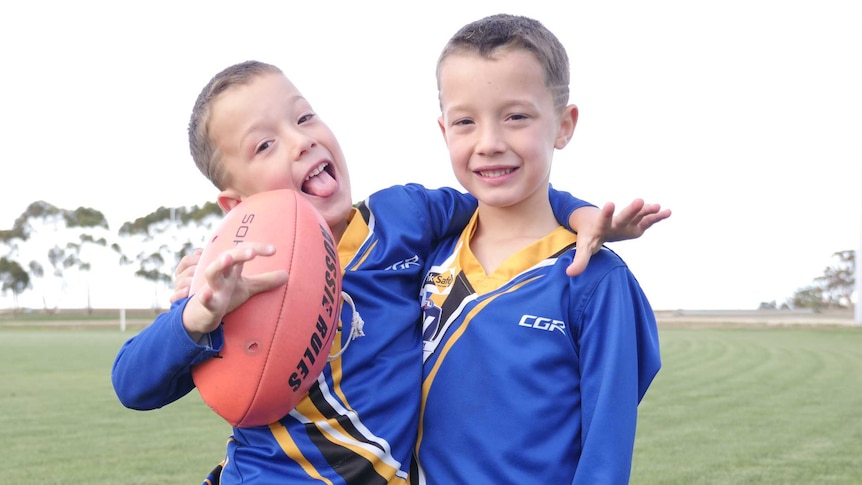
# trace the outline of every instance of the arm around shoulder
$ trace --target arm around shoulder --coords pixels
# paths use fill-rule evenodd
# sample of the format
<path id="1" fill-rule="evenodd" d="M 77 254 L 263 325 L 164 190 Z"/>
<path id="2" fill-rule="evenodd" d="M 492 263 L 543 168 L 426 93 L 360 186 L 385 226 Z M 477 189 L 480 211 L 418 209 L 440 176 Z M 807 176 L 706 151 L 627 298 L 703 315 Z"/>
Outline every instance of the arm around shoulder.
<path id="1" fill-rule="evenodd" d="M 469 222 L 477 207 L 477 199 L 470 194 L 462 192 L 450 187 L 444 187 L 436 189 L 429 189 L 419 184 L 404 184 L 403 189 L 416 201 L 418 209 L 430 226 L 432 241 L 438 241 L 459 235 L 464 228 Z"/>

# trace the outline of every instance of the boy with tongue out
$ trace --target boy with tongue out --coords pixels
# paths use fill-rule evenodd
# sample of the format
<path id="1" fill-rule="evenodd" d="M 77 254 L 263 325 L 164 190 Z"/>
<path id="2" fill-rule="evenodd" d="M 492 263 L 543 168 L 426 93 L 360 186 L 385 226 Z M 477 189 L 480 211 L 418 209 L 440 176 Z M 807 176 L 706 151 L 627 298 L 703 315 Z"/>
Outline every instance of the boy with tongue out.
<path id="1" fill-rule="evenodd" d="M 291 81 L 276 66 L 251 61 L 231 66 L 216 75 L 201 92 L 194 107 L 189 128 L 191 154 L 200 171 L 220 190 L 217 201 L 228 212 L 244 198 L 263 191 L 288 188 L 300 191 L 324 217 L 337 241 L 343 273 L 343 290 L 351 296 L 364 321 L 364 333 L 340 357 L 327 365 L 317 382 L 292 412 L 266 427 L 234 428 L 222 469 L 216 469 L 206 483 L 293 483 L 370 484 L 405 483 L 417 428 L 422 376 L 422 344 L 418 295 L 425 259 L 438 241 L 461 232 L 476 208 L 476 199 L 453 189 L 428 190 L 415 183 L 381 190 L 353 208 L 346 160 L 334 135 Z M 194 389 L 190 367 L 219 353 L 222 340 L 221 318 L 256 293 L 285 283 L 284 271 L 247 278 L 240 275 L 243 262 L 274 253 L 270 245 L 242 245 L 227 252 L 205 269 L 207 284 L 195 295 L 184 296 L 197 256 L 186 257 L 177 270 L 179 295 L 169 311 L 158 316 L 152 324 L 125 343 L 116 358 L 111 376 L 116 392 L 124 406 L 142 410 L 157 409 L 182 397 Z M 612 203 L 600 210 L 566 194 L 551 191 L 554 210 L 563 224 L 580 230 L 580 243 L 596 251 L 603 241 L 638 238 L 649 226 L 665 217 L 657 206 L 634 203 L 614 218 Z M 350 335 L 336 335 L 333 352 L 346 345 Z M 574 274 L 587 265 L 587 255 L 571 269 Z M 341 317 L 350 321 L 350 307 Z"/>

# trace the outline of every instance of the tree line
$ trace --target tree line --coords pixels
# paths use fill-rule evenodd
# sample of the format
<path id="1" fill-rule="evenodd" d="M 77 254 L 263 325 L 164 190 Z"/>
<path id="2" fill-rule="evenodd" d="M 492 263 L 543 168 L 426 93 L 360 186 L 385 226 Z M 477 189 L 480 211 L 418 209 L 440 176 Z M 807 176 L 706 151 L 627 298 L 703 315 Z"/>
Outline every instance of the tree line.
<path id="1" fill-rule="evenodd" d="M 60 209 L 43 201 L 33 203 L 18 217 L 11 230 L 0 230 L 0 295 L 12 295 L 16 310 L 19 296 L 28 291 L 42 294 L 42 308 L 48 312 L 56 311 L 58 296 L 71 286 L 85 284 L 82 280 L 88 273 L 98 270 L 97 265 L 127 268 L 133 276 L 152 283 L 155 291 L 161 288 L 169 288 L 172 283 L 173 271 L 182 256 L 202 245 L 202 241 L 222 218 L 222 212 L 216 203 L 209 202 L 201 206 L 170 208 L 162 207 L 145 216 L 123 224 L 117 233 L 111 233 L 105 216 L 95 209 L 80 207 L 72 211 Z M 833 253 L 830 265 L 808 285 L 799 289 L 780 304 L 774 301 L 760 303 L 760 309 L 786 308 L 819 310 L 850 308 L 855 287 L 855 250 L 844 250 Z M 84 307 L 91 310 L 88 292 Z"/>
<path id="2" fill-rule="evenodd" d="M 91 310 L 89 273 L 94 272 L 110 273 L 117 270 L 153 284 L 154 292 L 172 285 L 173 269 L 181 257 L 196 247 L 201 247 L 203 240 L 221 219 L 223 213 L 216 203 L 209 202 L 201 206 L 174 208 L 161 207 L 152 213 L 122 225 L 116 233 L 111 232 L 107 220 L 99 210 L 83 207 L 73 210 L 60 209 L 44 201 L 38 201 L 31 204 L 15 221 L 11 230 L 0 230 L 0 295 L 12 294 L 14 311 L 19 308 L 19 297 L 27 292 L 37 293 L 41 296 L 42 308 L 49 313 L 56 311 L 65 294 L 86 287 L 86 303 L 77 302 L 73 305 Z"/>
<path id="3" fill-rule="evenodd" d="M 819 311 L 830 309 L 845 309 L 853 307 L 852 296 L 855 289 L 855 250 L 844 250 L 833 253 L 831 264 L 825 268 L 822 275 L 815 277 L 811 284 L 799 289 L 781 305 L 781 308 L 800 309 L 808 309 Z M 760 309 L 778 308 L 777 302 L 761 302 Z"/>

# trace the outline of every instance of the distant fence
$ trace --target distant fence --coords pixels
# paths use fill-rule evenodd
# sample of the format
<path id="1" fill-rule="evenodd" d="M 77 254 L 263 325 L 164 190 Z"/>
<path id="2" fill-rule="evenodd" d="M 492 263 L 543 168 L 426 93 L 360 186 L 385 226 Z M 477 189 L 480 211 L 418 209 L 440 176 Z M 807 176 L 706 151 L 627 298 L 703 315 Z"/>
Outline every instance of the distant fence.
<path id="1" fill-rule="evenodd" d="M 656 311 L 656 318 L 660 325 L 760 325 L 779 326 L 802 325 L 831 325 L 850 326 L 855 325 L 853 309 L 833 310 L 819 312 L 807 310 L 690 310 Z"/>
<path id="2" fill-rule="evenodd" d="M 151 323 L 154 319 L 164 309 L 95 309 L 89 312 L 85 309 L 70 309 L 51 311 L 26 309 L 14 311 L 8 310 L 0 310 L 0 328 L 7 327 L 65 327 L 69 328 L 80 327 L 113 327 L 123 330 L 130 328 L 141 328 Z"/>

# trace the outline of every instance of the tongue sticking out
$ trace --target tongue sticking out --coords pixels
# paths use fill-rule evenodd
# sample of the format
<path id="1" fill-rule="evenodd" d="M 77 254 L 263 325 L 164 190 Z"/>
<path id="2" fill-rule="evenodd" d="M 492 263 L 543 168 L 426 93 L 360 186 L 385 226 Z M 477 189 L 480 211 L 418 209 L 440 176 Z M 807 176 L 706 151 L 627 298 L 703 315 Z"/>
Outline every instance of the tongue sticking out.
<path id="1" fill-rule="evenodd" d="M 337 190 L 338 186 L 334 178 L 326 171 L 321 171 L 321 172 L 305 181 L 302 186 L 302 191 L 307 194 L 319 197 L 326 197 L 332 195 Z"/>

